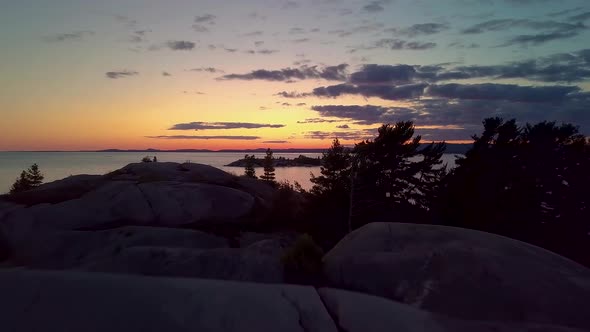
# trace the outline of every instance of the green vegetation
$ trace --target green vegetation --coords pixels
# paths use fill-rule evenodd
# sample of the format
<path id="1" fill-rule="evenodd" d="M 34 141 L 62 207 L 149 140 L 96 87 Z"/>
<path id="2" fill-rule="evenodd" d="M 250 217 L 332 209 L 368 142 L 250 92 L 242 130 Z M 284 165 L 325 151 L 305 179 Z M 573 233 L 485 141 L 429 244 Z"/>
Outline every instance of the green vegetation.
<path id="1" fill-rule="evenodd" d="M 37 164 L 33 164 L 31 167 L 26 170 L 23 170 L 10 189 L 10 193 L 13 194 L 26 191 L 35 188 L 39 186 L 43 183 L 44 177 L 42 173 L 41 173 Z"/>

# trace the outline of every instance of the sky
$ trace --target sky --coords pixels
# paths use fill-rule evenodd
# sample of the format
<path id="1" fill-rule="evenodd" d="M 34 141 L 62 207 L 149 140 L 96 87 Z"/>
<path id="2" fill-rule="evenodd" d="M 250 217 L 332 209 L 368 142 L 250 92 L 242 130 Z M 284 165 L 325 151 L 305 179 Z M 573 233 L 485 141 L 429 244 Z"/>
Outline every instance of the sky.
<path id="1" fill-rule="evenodd" d="M 0 0 L 0 151 L 31 150 L 90 150 L 111 148 L 130 149 L 156 148 L 161 149 L 325 148 L 337 137 L 346 145 L 373 137 L 382 123 L 412 120 L 424 141 L 468 142 L 471 136 L 482 132 L 482 119 L 494 116 L 516 120 L 521 124 L 547 120 L 576 124 L 583 134 L 590 135 L 590 2 L 586 0 L 385 0 L 358 1 L 342 0 L 167 0 L 86 0 L 18 1 Z"/>

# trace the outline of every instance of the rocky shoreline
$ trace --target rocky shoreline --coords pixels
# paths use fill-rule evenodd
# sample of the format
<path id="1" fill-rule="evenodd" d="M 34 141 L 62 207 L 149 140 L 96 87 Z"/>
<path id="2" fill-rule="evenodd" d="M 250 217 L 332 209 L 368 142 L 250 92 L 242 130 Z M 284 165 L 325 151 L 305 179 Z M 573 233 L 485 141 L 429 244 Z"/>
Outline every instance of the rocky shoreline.
<path id="1" fill-rule="evenodd" d="M 210 166 L 195 164 L 159 163 L 137 163 L 101 176 L 79 175 L 43 185 L 33 190 L 0 198 L 0 303 L 3 315 L 2 328 L 8 331 L 48 330 L 115 331 L 438 331 L 589 331 L 590 270 L 574 262 L 538 247 L 496 235 L 453 227 L 396 223 L 370 223 L 349 234 L 323 256 L 319 274 L 303 285 L 294 285 L 284 260 L 286 252 L 293 249 L 301 235 L 291 231 L 266 231 L 259 226 L 275 203 L 277 189 L 266 182 L 232 175 Z"/>

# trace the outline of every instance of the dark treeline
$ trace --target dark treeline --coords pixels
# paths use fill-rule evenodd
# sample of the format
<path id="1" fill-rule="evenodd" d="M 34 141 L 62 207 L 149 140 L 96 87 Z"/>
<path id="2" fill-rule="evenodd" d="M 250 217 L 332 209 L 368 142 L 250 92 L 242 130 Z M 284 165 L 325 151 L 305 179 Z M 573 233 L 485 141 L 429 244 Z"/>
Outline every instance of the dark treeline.
<path id="1" fill-rule="evenodd" d="M 343 147 L 337 139 L 323 156 L 320 176 L 312 176 L 313 187 L 309 192 L 288 183 L 279 184 L 278 203 L 272 219 L 281 221 L 284 226 L 308 233 L 325 249 L 329 248 L 350 231 L 370 222 L 378 221 L 440 224 L 475 229 L 507 236 L 540 246 L 590 267 L 590 142 L 572 125 L 546 122 L 518 127 L 515 120 L 505 121 L 499 118 L 490 118 L 483 121 L 483 133 L 479 136 L 473 136 L 474 144 L 464 157 L 458 157 L 456 168 L 449 170 L 440 160 L 445 150 L 445 143 L 421 144 L 421 136 L 415 135 L 413 122 L 401 122 L 383 125 L 374 139 L 360 142 L 351 149 Z"/>

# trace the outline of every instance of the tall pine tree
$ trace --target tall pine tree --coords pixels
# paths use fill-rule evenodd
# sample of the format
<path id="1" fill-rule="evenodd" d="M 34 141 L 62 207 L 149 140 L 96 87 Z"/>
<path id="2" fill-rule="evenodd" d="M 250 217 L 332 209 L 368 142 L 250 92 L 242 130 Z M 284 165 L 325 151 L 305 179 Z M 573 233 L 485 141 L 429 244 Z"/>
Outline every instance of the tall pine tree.
<path id="1" fill-rule="evenodd" d="M 350 188 L 350 172 L 351 160 L 350 151 L 340 144 L 339 140 L 337 138 L 333 140 L 332 146 L 327 151 L 323 153 L 322 160 L 322 165 L 320 168 L 321 175 L 316 177 L 312 174 L 311 182 L 313 183 L 312 193 L 317 195 L 328 194 L 347 194 Z"/>
<path id="2" fill-rule="evenodd" d="M 253 155 L 249 156 L 247 153 L 244 158 L 245 162 L 245 176 L 251 178 L 257 178 L 255 171 L 254 165 L 255 161 L 255 156 Z"/>
<path id="3" fill-rule="evenodd" d="M 275 172 L 274 163 L 273 152 L 268 147 L 263 163 L 264 169 L 264 173 L 260 178 L 265 181 L 274 182 L 275 178 Z"/>

